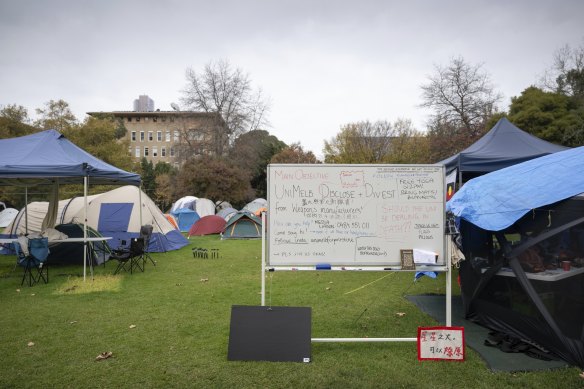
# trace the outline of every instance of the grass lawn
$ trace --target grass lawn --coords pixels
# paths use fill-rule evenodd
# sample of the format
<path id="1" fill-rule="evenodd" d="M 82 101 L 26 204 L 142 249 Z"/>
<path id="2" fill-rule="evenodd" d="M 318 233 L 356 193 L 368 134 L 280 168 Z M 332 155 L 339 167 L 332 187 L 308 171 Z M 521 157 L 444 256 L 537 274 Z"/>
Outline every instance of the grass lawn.
<path id="1" fill-rule="evenodd" d="M 260 305 L 261 241 L 220 241 L 217 236 L 190 239 L 191 245 L 178 251 L 151 255 L 158 262 L 155 268 L 149 262 L 144 273 L 112 275 L 117 263 L 113 261 L 95 269 L 95 280 L 82 281 L 82 266 L 50 268 L 50 283 L 20 287 L 21 268 L 14 269 L 15 257 L 0 255 L 0 388 L 36 387 L 41 388 L 174 388 L 196 387 L 239 388 L 394 388 L 499 388 L 503 387 L 558 388 L 582 387 L 584 383 L 577 368 L 525 373 L 492 373 L 477 354 L 468 348 L 466 362 L 418 362 L 415 342 L 385 343 L 313 343 L 311 363 L 236 362 L 226 361 L 231 305 Z M 403 298 L 403 294 L 444 293 L 443 275 L 437 281 L 424 277 L 414 285 L 412 273 L 326 272 L 276 272 L 268 275 L 266 303 L 276 306 L 307 306 L 312 308 L 312 337 L 415 337 L 417 326 L 430 326 L 438 324 Z M 192 258 L 191 247 L 219 248 L 219 259 Z M 96 355 L 111 350 L 113 357 L 96 362 Z"/>

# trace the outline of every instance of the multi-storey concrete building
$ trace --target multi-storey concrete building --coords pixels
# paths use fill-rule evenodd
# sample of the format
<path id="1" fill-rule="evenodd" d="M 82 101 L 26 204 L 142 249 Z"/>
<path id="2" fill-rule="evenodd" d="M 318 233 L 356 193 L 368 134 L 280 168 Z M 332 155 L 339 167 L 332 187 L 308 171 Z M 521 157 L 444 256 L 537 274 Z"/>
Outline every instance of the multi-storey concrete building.
<path id="1" fill-rule="evenodd" d="M 134 108 L 133 106 L 134 111 L 137 111 L 150 112 L 154 111 L 154 102 L 149 96 L 145 95 L 140 95 L 138 99 L 134 100 Z"/>
<path id="2" fill-rule="evenodd" d="M 130 145 L 130 152 L 138 161 L 144 157 L 155 164 L 159 162 L 165 162 L 178 166 L 188 158 L 206 155 L 222 155 L 226 150 L 228 142 L 227 128 L 225 122 L 219 114 L 188 111 L 154 111 L 150 112 L 130 111 L 115 111 L 111 112 L 87 112 L 88 115 L 99 117 L 110 116 L 122 121 L 127 131 L 126 135 Z"/>

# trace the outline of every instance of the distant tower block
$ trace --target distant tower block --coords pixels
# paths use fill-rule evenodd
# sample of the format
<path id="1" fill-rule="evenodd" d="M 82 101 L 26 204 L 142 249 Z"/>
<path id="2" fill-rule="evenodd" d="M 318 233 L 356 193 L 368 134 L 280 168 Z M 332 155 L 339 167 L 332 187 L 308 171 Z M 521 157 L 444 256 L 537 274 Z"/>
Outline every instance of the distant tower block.
<path id="1" fill-rule="evenodd" d="M 139 98 L 134 100 L 133 109 L 136 112 L 153 112 L 154 110 L 154 101 L 147 95 L 140 95 Z"/>

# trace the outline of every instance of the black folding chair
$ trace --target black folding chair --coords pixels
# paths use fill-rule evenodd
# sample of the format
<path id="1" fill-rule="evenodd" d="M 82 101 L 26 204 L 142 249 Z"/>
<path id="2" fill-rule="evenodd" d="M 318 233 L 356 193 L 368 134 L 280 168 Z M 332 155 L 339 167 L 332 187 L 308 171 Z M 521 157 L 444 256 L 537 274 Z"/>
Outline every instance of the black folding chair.
<path id="1" fill-rule="evenodd" d="M 27 240 L 27 255 L 19 242 L 14 242 L 14 245 L 17 256 L 17 264 L 23 267 L 24 271 L 21 283 L 22 286 L 27 278 L 29 286 L 34 285 L 42 279 L 46 285 L 49 279 L 48 269 L 48 265 L 46 261 L 49 254 L 48 242 L 48 238 L 32 238 Z"/>
<path id="2" fill-rule="evenodd" d="M 146 260 L 150 260 L 153 265 L 156 266 L 155 262 L 149 254 L 149 245 L 153 230 L 153 226 L 151 225 L 142 225 L 140 231 L 140 238 L 144 238 L 144 265 L 146 261 Z"/>
<path id="3" fill-rule="evenodd" d="M 128 271 L 132 274 L 136 268 L 143 272 L 144 270 L 144 238 L 132 238 L 130 242 L 130 248 L 113 250 L 110 257 L 118 261 L 119 262 L 114 274 L 118 274 L 121 270 Z"/>

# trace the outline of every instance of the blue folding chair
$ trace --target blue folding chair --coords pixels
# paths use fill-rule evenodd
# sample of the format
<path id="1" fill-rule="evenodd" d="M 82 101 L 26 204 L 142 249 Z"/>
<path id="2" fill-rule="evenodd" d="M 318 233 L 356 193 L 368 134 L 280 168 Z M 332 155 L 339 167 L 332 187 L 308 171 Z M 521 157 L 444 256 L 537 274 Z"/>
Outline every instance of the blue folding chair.
<path id="1" fill-rule="evenodd" d="M 14 242 L 14 246 L 17 254 L 17 264 L 24 268 L 24 272 L 21 284 L 22 286 L 28 277 L 28 283 L 30 287 L 42 279 L 44 283 L 48 283 L 49 277 L 48 270 L 48 266 L 46 261 L 49 254 L 48 242 L 48 238 L 32 238 L 28 240 L 28 255 L 25 254 L 19 242 Z"/>

